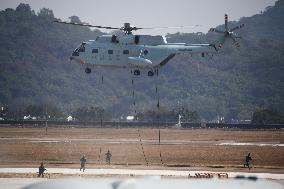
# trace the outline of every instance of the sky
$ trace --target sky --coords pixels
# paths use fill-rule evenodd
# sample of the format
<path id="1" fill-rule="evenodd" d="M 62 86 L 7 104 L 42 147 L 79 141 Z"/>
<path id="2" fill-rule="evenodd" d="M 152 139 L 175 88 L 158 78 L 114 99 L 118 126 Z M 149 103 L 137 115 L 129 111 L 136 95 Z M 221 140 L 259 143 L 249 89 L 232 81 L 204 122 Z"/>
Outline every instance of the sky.
<path id="1" fill-rule="evenodd" d="M 7 8 L 11 8 L 15 9 L 19 3 L 26 3 L 30 5 L 32 9 L 38 12 L 42 7 L 52 9 L 55 17 L 59 18 L 64 21 L 69 21 L 68 17 L 75 15 L 79 17 L 81 21 L 96 25 L 119 27 L 123 25 L 123 23 L 128 22 L 137 27 L 154 27 L 177 26 L 192 26 L 199 25 L 201 26 L 190 28 L 168 29 L 142 30 L 135 34 L 150 34 L 154 35 L 181 32 L 181 33 L 202 32 L 207 32 L 210 28 L 224 23 L 224 15 L 226 12 L 229 16 L 229 20 L 238 20 L 242 17 L 248 17 L 261 12 L 268 6 L 273 6 L 276 0 L 0 0 L 0 9 L 3 10 Z"/>

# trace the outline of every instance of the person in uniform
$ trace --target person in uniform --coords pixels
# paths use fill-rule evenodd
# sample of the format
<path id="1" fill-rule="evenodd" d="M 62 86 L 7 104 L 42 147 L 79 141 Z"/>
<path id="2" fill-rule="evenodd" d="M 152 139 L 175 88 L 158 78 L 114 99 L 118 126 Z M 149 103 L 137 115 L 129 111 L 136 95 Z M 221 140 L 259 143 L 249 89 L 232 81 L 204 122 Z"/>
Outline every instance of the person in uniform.
<path id="1" fill-rule="evenodd" d="M 110 166 L 111 161 L 112 153 L 111 155 L 110 151 L 109 149 L 105 155 L 106 157 L 106 161 Z"/>
<path id="2" fill-rule="evenodd" d="M 250 157 L 250 153 L 248 153 L 248 154 L 245 158 L 245 162 L 244 167 L 248 167 L 250 170 L 250 163 L 252 160 L 251 155 Z"/>
<path id="3" fill-rule="evenodd" d="M 85 167 L 86 161 L 85 155 L 84 154 L 80 160 L 81 163 L 80 172 L 83 168 L 83 173 L 85 171 Z"/>
<path id="4" fill-rule="evenodd" d="M 44 166 L 42 161 L 41 164 L 39 168 L 38 177 L 42 176 L 43 178 L 44 176 L 44 171 L 46 171 L 45 167 Z"/>

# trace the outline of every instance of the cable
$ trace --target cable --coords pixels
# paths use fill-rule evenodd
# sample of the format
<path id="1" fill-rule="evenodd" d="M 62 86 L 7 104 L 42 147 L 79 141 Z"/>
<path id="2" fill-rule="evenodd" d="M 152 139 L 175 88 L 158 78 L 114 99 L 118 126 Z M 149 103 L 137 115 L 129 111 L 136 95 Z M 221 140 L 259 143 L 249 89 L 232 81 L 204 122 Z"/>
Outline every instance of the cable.
<path id="1" fill-rule="evenodd" d="M 159 130 L 159 149 L 160 161 L 163 166 L 164 166 L 164 164 L 163 160 L 160 146 L 160 143 L 161 139 L 160 141 L 161 137 L 160 128 Z"/>
<path id="2" fill-rule="evenodd" d="M 144 158 L 145 161 L 147 166 L 148 166 L 148 160 L 147 160 L 143 146 L 141 137 L 139 128 L 138 131 L 138 132 L 140 144 L 143 154 Z"/>
<path id="3" fill-rule="evenodd" d="M 100 163 L 102 150 L 100 146 L 100 148 L 98 160 L 99 164 Z"/>

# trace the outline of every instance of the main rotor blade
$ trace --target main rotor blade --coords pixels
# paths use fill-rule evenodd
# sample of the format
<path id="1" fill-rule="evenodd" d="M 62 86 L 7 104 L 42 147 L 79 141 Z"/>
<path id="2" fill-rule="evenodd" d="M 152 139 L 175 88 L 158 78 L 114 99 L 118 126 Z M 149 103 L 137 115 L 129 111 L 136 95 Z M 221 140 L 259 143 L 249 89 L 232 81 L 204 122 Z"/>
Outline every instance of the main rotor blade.
<path id="1" fill-rule="evenodd" d="M 122 29 L 120 28 L 114 27 L 102 26 L 92 25 L 88 24 L 78 23 L 67 22 L 55 20 L 54 22 L 61 23 L 62 24 L 66 24 L 80 26 L 93 27 L 97 28 L 110 29 Z"/>
<path id="2" fill-rule="evenodd" d="M 202 26 L 200 25 L 193 25 L 191 26 L 173 26 L 159 27 L 155 27 L 141 28 L 139 29 L 172 29 L 187 28 L 193 28 Z"/>
<path id="3" fill-rule="evenodd" d="M 131 27 L 129 28 L 132 30 L 134 30 L 145 29 L 145 28 Z M 120 29 L 124 30 L 126 29 L 128 29 L 124 27 Z"/>
<path id="4" fill-rule="evenodd" d="M 233 31 L 244 27 L 244 24 L 242 24 L 240 25 L 235 27 L 229 30 L 231 31 L 228 32 L 232 32 Z"/>

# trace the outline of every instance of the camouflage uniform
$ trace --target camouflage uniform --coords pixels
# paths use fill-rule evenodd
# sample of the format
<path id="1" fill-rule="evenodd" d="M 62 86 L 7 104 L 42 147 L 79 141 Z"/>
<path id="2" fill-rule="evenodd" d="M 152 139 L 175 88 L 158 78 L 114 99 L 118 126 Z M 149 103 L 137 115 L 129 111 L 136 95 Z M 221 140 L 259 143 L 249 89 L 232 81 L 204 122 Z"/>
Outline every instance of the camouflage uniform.
<path id="1" fill-rule="evenodd" d="M 252 160 L 251 155 L 250 157 L 250 152 L 245 158 L 245 162 L 244 167 L 246 167 L 247 166 L 250 170 L 250 163 Z"/>
<path id="2" fill-rule="evenodd" d="M 106 158 L 106 162 L 110 165 L 111 161 L 112 154 L 111 154 L 109 150 L 108 150 L 106 154 L 105 153 Z"/>
<path id="3" fill-rule="evenodd" d="M 38 177 L 42 176 L 43 178 L 44 176 L 44 171 L 46 170 L 43 164 L 43 163 L 42 161 L 40 166 L 39 169 Z"/>
<path id="4" fill-rule="evenodd" d="M 84 173 L 85 170 L 85 168 L 86 160 L 85 155 L 84 154 L 80 160 L 81 163 L 80 172 L 82 168 Z"/>

